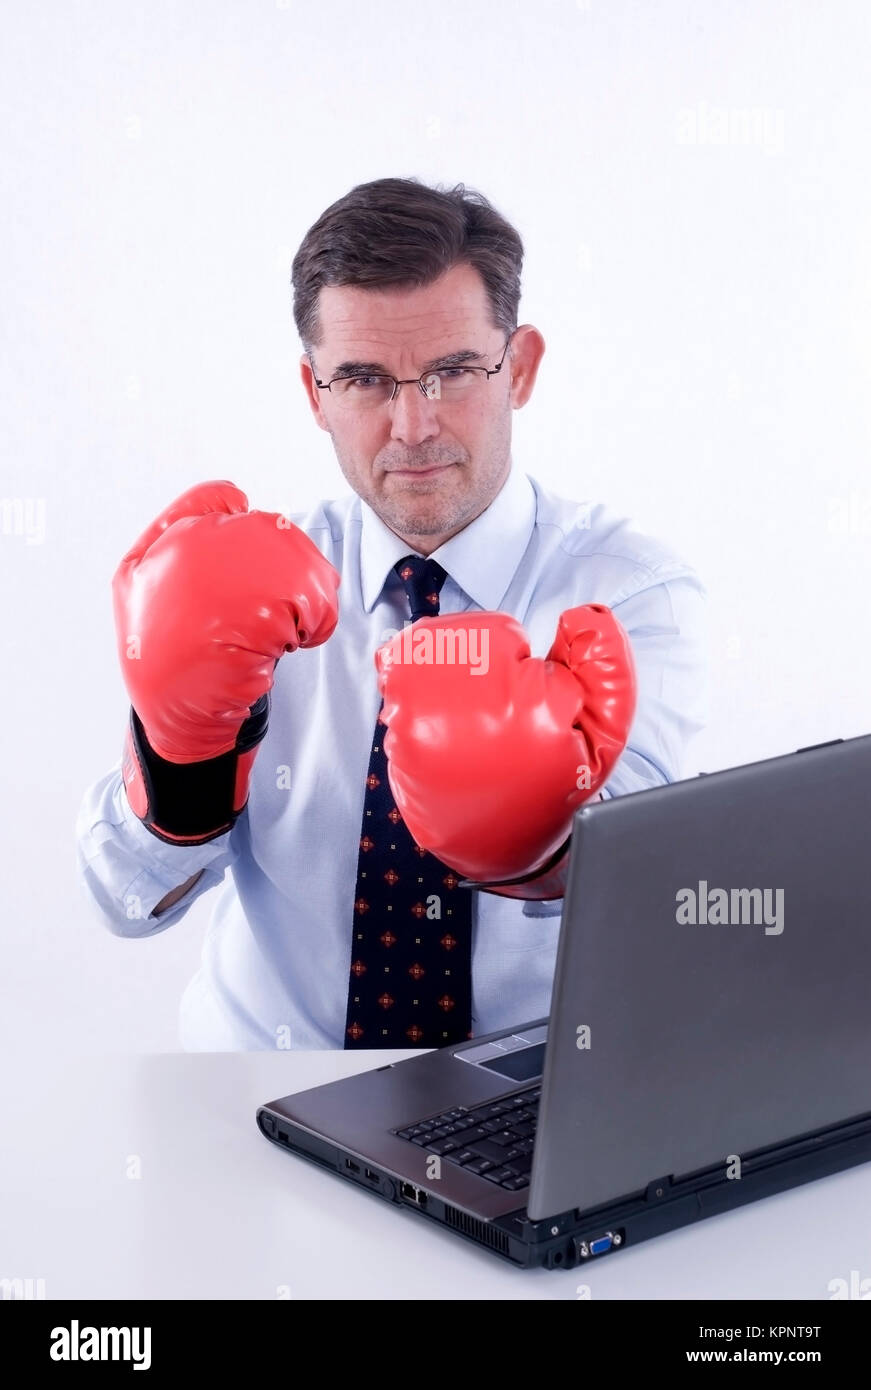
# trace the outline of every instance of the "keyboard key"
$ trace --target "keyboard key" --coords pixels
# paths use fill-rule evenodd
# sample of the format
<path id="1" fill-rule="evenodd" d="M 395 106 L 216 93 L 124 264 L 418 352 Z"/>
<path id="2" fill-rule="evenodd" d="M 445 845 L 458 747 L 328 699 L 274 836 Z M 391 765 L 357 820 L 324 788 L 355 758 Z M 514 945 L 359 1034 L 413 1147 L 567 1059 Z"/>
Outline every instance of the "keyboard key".
<path id="1" fill-rule="evenodd" d="M 525 1137 L 517 1133 L 513 1130 L 502 1130 L 491 1134 L 491 1138 L 493 1142 L 504 1147 L 508 1147 L 514 1144 L 518 1138 Z"/>
<path id="2" fill-rule="evenodd" d="M 491 1169 L 482 1175 L 489 1181 L 500 1184 L 512 1177 L 510 1171 L 503 1167 L 497 1167 Z"/>
<path id="3" fill-rule="evenodd" d="M 461 1147 L 459 1140 L 455 1138 L 448 1137 L 441 1140 L 436 1140 L 426 1144 L 427 1152 L 438 1155 L 446 1155 Z"/>
<path id="4" fill-rule="evenodd" d="M 481 1155 L 503 1166 L 508 1162 L 507 1154 L 514 1152 L 494 1142 L 490 1136 L 477 1142 L 472 1146 Z"/>
<path id="5" fill-rule="evenodd" d="M 463 1148 L 459 1148 L 451 1152 L 448 1155 L 450 1161 L 459 1165 L 464 1166 L 481 1157 L 473 1150 Z"/>
<path id="6" fill-rule="evenodd" d="M 498 1102 L 494 1102 L 481 1109 L 485 1119 L 498 1119 L 504 1113 L 505 1109 L 504 1105 Z"/>
<path id="7" fill-rule="evenodd" d="M 529 1178 L 525 1177 L 510 1177 L 503 1180 L 500 1185 L 504 1188 L 511 1191 L 515 1191 L 529 1186 Z"/>
<path id="8" fill-rule="evenodd" d="M 489 1159 L 483 1158 L 478 1158 L 465 1165 L 463 1170 L 472 1172 L 483 1176 L 491 1169 L 495 1168 L 497 1165 Z"/>
<path id="9" fill-rule="evenodd" d="M 481 1140 L 489 1138 L 489 1132 L 481 1126 L 474 1126 L 460 1132 L 464 1145 L 475 1146 L 480 1139 Z"/>
<path id="10" fill-rule="evenodd" d="M 520 1138 L 526 1138 L 533 1137 L 536 1131 L 536 1125 L 530 1121 L 516 1121 L 512 1116 L 512 1127 Z"/>

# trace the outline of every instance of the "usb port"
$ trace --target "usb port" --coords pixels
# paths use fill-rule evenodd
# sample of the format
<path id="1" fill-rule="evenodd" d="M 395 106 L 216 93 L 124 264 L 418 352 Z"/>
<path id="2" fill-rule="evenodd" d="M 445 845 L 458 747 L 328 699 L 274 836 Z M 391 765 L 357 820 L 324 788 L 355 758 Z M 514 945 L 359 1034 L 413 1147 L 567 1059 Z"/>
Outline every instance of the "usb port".
<path id="1" fill-rule="evenodd" d="M 360 1168 L 358 1164 L 350 1159 L 346 1159 L 346 1167 L 350 1170 L 356 1173 L 360 1173 Z"/>
<path id="2" fill-rule="evenodd" d="M 367 1179 L 373 1182 L 379 1182 L 378 1174 L 369 1168 L 367 1167 L 365 1170 L 365 1175 Z"/>

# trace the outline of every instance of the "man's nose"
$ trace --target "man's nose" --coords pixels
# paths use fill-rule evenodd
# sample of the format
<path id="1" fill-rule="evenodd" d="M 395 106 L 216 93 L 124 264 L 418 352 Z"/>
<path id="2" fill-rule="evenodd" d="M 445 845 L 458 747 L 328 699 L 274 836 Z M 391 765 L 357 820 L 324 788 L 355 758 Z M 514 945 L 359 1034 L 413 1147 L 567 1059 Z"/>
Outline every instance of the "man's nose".
<path id="1" fill-rule="evenodd" d="M 397 392 L 387 409 L 391 412 L 391 438 L 407 444 L 418 444 L 436 436 L 439 431 L 436 402 L 425 396 L 417 382 L 406 382 L 397 388 Z"/>

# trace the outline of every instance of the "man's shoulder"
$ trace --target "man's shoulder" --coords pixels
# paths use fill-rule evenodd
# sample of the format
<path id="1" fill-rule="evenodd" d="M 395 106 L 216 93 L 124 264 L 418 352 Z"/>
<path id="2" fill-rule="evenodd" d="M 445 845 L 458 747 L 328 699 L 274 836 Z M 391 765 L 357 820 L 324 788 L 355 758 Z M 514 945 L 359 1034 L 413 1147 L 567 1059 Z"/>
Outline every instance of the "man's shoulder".
<path id="1" fill-rule="evenodd" d="M 678 549 L 640 527 L 634 519 L 621 513 L 609 504 L 592 498 L 577 500 L 566 498 L 527 475 L 536 495 L 536 526 L 551 531 L 554 543 L 564 555 L 590 561 L 608 562 L 642 579 L 646 572 L 652 583 L 682 577 L 697 579 L 696 570 Z"/>

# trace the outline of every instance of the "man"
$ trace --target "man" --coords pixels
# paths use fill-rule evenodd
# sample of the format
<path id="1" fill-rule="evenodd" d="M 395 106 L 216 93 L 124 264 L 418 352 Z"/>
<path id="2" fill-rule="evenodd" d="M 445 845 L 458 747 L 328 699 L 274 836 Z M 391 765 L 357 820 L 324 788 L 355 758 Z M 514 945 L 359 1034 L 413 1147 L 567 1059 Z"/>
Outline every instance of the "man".
<path id="1" fill-rule="evenodd" d="M 197 974 L 181 1001 L 181 1038 L 186 1050 L 436 1046 L 548 1013 L 572 812 L 588 797 L 621 795 L 679 778 L 687 740 L 704 723 L 703 588 L 685 563 L 605 509 L 558 498 L 511 464 L 511 415 L 532 396 L 544 349 L 541 333 L 517 320 L 523 247 L 518 234 L 483 197 L 463 188 L 431 189 L 414 180 L 382 179 L 356 187 L 317 219 L 293 260 L 294 314 L 303 345 L 301 376 L 316 423 L 329 433 L 352 494 L 290 519 L 247 510 L 247 499 L 231 483 L 203 483 L 175 501 L 126 555 L 113 581 L 119 653 L 133 708 L 125 756 L 84 798 L 79 825 L 80 872 L 112 932 L 150 937 L 179 921 L 195 898 L 224 879 Z"/>

